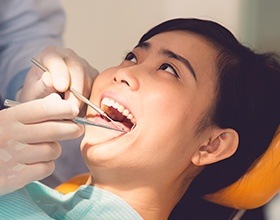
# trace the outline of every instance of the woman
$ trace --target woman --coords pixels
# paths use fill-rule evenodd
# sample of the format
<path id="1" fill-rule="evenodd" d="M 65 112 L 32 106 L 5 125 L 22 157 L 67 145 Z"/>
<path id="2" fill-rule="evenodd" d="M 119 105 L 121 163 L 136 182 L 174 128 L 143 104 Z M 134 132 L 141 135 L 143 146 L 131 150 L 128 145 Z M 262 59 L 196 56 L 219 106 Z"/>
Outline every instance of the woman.
<path id="1" fill-rule="evenodd" d="M 267 55 L 258 55 L 239 44 L 229 31 L 214 22 L 195 19 L 175 19 L 163 23 L 152 29 L 141 38 L 137 46 L 127 54 L 123 62 L 118 66 L 107 69 L 97 77 L 92 90 L 91 101 L 98 105 L 121 126 L 125 127 L 126 133 L 104 130 L 94 127 L 87 127 L 81 147 L 82 155 L 92 175 L 87 184 L 92 186 L 83 186 L 74 194 L 68 194 L 62 198 L 56 192 L 47 190 L 37 183 L 33 183 L 14 193 L 2 197 L 3 201 L 12 201 L 11 197 L 18 199 L 24 192 L 25 196 L 19 203 L 31 198 L 36 205 L 30 204 L 29 211 L 33 208 L 33 214 L 39 212 L 45 217 L 60 218 L 123 219 L 167 219 L 175 206 L 185 194 L 200 196 L 217 191 L 231 183 L 243 174 L 253 161 L 265 151 L 279 123 L 279 99 L 274 98 L 279 92 L 280 86 L 279 63 Z M 111 124 L 89 108 L 86 116 L 92 120 L 107 124 Z M 13 207 L 14 214 L 23 207 L 19 205 Z M 7 204 L 0 212 L 8 213 L 9 208 Z M 225 177 L 225 172 L 231 174 Z"/>

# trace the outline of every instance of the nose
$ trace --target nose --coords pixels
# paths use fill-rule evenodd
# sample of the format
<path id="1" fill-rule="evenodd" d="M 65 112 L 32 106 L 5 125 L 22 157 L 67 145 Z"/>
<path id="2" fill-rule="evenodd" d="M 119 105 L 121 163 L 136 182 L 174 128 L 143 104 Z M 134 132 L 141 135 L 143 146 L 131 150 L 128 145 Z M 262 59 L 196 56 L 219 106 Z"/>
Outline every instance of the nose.
<path id="1" fill-rule="evenodd" d="M 127 67 L 129 68 L 122 68 L 118 70 L 117 71 L 114 76 L 114 81 L 121 84 L 125 86 L 127 86 L 133 91 L 138 89 L 140 85 L 139 82 L 138 78 L 136 77 L 136 73 L 132 69 L 132 68 Z"/>

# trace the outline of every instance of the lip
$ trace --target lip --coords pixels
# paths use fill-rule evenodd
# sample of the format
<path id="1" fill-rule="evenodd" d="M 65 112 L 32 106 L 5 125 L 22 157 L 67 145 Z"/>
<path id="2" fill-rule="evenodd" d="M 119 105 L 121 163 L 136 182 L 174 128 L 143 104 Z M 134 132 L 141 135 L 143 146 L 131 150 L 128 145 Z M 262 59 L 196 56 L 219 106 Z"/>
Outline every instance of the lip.
<path id="1" fill-rule="evenodd" d="M 85 135 L 84 139 L 87 144 L 89 147 L 103 145 L 112 141 L 114 141 L 122 137 L 127 134 L 122 132 L 116 131 L 98 127 L 92 126 L 87 126 L 85 129 Z M 109 125 L 110 122 L 109 122 L 104 119 L 98 114 L 96 115 L 90 114 L 86 117 L 90 120 L 101 124 L 108 125 Z"/>
<path id="2" fill-rule="evenodd" d="M 128 106 L 128 104 L 126 100 L 125 100 L 123 96 L 120 96 L 114 92 L 110 90 L 106 90 L 101 96 L 99 102 L 99 106 L 101 106 L 101 101 L 106 97 L 112 99 L 117 102 L 124 106 L 124 108 L 128 110 L 133 116 L 135 120 L 135 126 L 137 123 L 137 119 L 133 111 L 131 111 L 131 110 Z"/>
<path id="3" fill-rule="evenodd" d="M 105 119 L 104 118 L 104 117 L 98 114 L 87 114 L 86 118 L 91 121 L 106 126 L 114 128 L 116 127 L 112 124 L 113 123 L 109 121 Z M 127 134 L 131 130 L 123 126 L 122 127 L 124 128 L 124 132 L 115 130 L 113 129 L 108 129 L 100 127 L 98 129 L 104 130 L 105 132 L 115 134 L 118 136 L 120 135 Z M 91 128 L 96 129 L 96 126 L 90 126 Z"/>
<path id="4" fill-rule="evenodd" d="M 130 138 L 135 135 L 136 130 L 137 126 L 136 126 L 131 129 L 127 126 L 128 127 L 122 125 L 122 127 L 126 127 L 128 129 L 127 132 L 121 132 L 93 126 L 87 126 L 85 132 L 85 143 L 87 142 L 91 146 L 100 146 L 108 143 L 112 141 L 116 141 L 120 139 L 126 138 Z M 135 117 L 134 113 L 127 107 L 132 105 L 127 101 L 131 100 L 128 95 L 121 95 L 124 94 L 114 90 L 107 89 L 93 97 L 91 101 L 94 99 L 95 104 L 100 107 L 102 100 L 106 97 L 114 100 L 122 105 Z M 88 107 L 86 118 L 94 122 L 107 125 L 114 127 L 111 122 L 106 119 L 92 109 Z M 136 118 L 134 118 L 136 122 Z M 119 123 L 121 122 L 116 122 Z"/>

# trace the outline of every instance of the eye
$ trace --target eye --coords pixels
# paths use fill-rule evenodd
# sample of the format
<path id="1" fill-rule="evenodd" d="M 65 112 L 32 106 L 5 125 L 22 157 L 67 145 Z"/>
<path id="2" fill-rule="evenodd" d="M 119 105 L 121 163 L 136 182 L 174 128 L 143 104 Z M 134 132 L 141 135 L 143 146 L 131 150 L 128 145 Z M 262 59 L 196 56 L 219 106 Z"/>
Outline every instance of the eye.
<path id="1" fill-rule="evenodd" d="M 175 76 L 175 77 L 180 78 L 177 72 L 172 65 L 171 65 L 167 63 L 163 63 L 159 68 L 161 70 L 163 70 L 170 73 Z"/>
<path id="2" fill-rule="evenodd" d="M 124 60 L 126 60 L 130 61 L 134 63 L 137 63 L 137 59 L 134 53 L 130 52 L 126 55 L 126 56 Z"/>

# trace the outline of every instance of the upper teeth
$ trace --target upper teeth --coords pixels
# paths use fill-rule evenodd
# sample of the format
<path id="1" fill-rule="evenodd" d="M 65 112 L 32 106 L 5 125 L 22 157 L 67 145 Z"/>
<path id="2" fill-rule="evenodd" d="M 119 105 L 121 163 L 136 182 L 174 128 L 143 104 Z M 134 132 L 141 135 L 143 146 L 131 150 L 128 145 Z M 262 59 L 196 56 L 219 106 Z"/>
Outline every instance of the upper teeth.
<path id="1" fill-rule="evenodd" d="M 122 105 L 116 101 L 110 98 L 106 97 L 104 98 L 103 98 L 101 102 L 101 106 L 105 106 L 112 107 L 117 110 L 128 119 L 134 124 L 136 123 L 135 119 L 128 109 L 127 109 Z"/>

